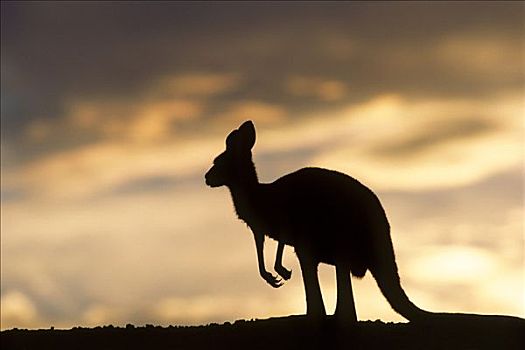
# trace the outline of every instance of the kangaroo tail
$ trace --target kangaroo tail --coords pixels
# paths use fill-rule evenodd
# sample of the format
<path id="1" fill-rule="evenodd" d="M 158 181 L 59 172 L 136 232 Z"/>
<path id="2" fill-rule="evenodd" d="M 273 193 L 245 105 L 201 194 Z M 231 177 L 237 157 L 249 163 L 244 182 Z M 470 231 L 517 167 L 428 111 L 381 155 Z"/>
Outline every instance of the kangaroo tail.
<path id="1" fill-rule="evenodd" d="M 401 285 L 392 244 L 389 233 L 389 226 L 386 220 L 380 225 L 376 225 L 375 235 L 371 235 L 372 239 L 369 243 L 373 250 L 368 252 L 368 269 L 372 274 L 378 285 L 381 291 L 393 309 L 411 322 L 436 324 L 436 322 L 446 324 L 448 327 L 453 326 L 462 327 L 466 324 L 492 327 L 496 324 L 508 327 L 518 327 L 522 330 L 525 325 L 525 319 L 513 316 L 499 315 L 483 315 L 463 313 L 431 312 L 422 309 L 416 306 L 407 296 Z"/>
<path id="2" fill-rule="evenodd" d="M 381 291 L 393 309 L 404 317 L 410 321 L 419 321 L 428 320 L 429 316 L 434 315 L 434 313 L 421 309 L 414 304 L 407 296 L 401 285 L 394 253 L 392 242 L 389 234 L 390 228 L 385 218 L 385 222 L 380 225 L 376 226 L 372 251 L 369 262 L 369 268 Z"/>
<path id="3" fill-rule="evenodd" d="M 395 311 L 410 321 L 415 322 L 426 320 L 433 313 L 419 308 L 410 300 L 401 286 L 399 276 L 394 261 L 394 266 L 386 267 L 384 266 L 371 268 L 370 270 L 376 281 L 382 293 Z"/>
<path id="4" fill-rule="evenodd" d="M 525 327 L 525 319 L 519 317 L 503 315 L 484 315 L 464 313 L 431 312 L 421 309 L 411 302 L 401 286 L 396 268 L 388 272 L 381 269 L 370 269 L 382 292 L 394 310 L 410 321 L 419 324 L 443 325 L 460 329 L 468 325 L 470 327 L 481 327 L 486 330 L 505 329 L 513 337 L 522 334 Z"/>

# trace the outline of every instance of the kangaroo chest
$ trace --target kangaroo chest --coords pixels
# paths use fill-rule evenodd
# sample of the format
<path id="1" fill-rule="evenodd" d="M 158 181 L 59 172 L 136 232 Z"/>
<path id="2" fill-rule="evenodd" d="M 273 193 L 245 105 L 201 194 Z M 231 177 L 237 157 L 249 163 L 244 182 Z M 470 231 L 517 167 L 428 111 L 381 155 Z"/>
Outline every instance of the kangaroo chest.
<path id="1" fill-rule="evenodd" d="M 272 233 L 276 231 L 278 228 L 274 221 L 274 216 L 272 212 L 272 207 L 261 191 L 253 190 L 250 191 L 246 190 L 239 190 L 235 191 L 232 191 L 232 197 L 237 216 L 249 225 L 252 230 L 258 232 L 266 234 L 273 238 Z"/>

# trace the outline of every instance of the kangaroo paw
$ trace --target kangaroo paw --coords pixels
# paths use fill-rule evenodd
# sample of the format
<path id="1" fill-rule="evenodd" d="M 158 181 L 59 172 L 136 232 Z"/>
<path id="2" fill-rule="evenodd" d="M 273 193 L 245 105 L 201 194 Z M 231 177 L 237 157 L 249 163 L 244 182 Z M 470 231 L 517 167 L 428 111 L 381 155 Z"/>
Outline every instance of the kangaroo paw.
<path id="1" fill-rule="evenodd" d="M 282 265 L 280 266 L 275 266 L 275 271 L 285 280 L 289 280 L 291 277 L 292 271 L 287 269 L 283 266 Z"/>
<path id="2" fill-rule="evenodd" d="M 281 287 L 283 284 L 282 280 L 276 276 L 274 276 L 270 273 L 268 272 L 266 272 L 262 274 L 261 275 L 266 282 L 272 286 L 272 287 L 277 288 Z"/>

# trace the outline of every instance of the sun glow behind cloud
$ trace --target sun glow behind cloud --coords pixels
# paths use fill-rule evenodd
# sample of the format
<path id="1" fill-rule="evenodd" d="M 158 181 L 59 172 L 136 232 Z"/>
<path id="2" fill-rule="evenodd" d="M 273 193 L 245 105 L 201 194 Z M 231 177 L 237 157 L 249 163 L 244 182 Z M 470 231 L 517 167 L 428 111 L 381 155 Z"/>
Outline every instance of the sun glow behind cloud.
<path id="1" fill-rule="evenodd" d="M 228 192 L 204 187 L 203 176 L 215 155 L 222 151 L 226 134 L 247 118 L 254 120 L 259 135 L 253 154 L 261 180 L 267 182 L 300 167 L 316 165 L 343 171 L 363 181 L 379 194 L 389 216 L 402 282 L 409 296 L 421 307 L 431 310 L 503 313 L 524 316 L 523 235 L 523 85 L 512 85 L 513 75 L 524 73 L 519 63 L 524 56 L 513 37 L 496 33 L 499 40 L 466 32 L 449 32 L 436 39 L 433 47 L 415 44 L 400 35 L 393 51 L 371 39 L 347 38 L 337 29 L 327 40 L 310 39 L 323 59 L 301 71 L 301 64 L 310 58 L 305 54 L 281 75 L 280 54 L 288 31 L 277 37 L 265 35 L 258 50 L 238 36 L 221 55 L 244 58 L 231 64 L 195 64 L 176 73 L 172 67 L 135 85 L 130 93 L 94 93 L 63 94 L 63 112 L 55 115 L 35 114 L 2 139 L 2 328 L 142 323 L 189 324 L 304 313 L 304 298 L 298 263 L 288 247 L 284 264 L 293 269 L 293 277 L 280 290 L 271 289 L 258 277 L 254 245 L 247 228 L 235 218 Z M 390 308 L 369 276 L 353 284 L 360 319 L 402 320 Z M 332 269 L 322 265 L 320 273 L 328 310 L 334 310 L 335 283 Z M 428 65 L 453 73 L 444 85 L 431 90 L 422 80 L 434 77 Z M 327 56 L 375 63 L 364 78 L 362 70 L 329 62 Z M 268 64 L 252 60 L 255 50 L 270 61 L 277 60 L 269 81 Z M 267 266 L 272 266 L 276 242 L 267 242 Z M 468 91 L 446 94 L 442 91 L 464 85 L 467 80 Z M 187 47 L 191 60 L 200 57 L 198 48 Z M 411 77 L 419 76 L 420 92 L 412 86 Z M 2 121 L 12 118 L 10 109 L 2 109 Z M 382 53 L 390 56 L 381 62 L 371 59 Z M 469 89 L 487 88 L 482 97 Z M 330 69 L 343 66 L 336 75 Z M 381 81 L 374 72 L 385 74 Z M 406 76 L 396 76 L 401 68 Z M 247 69 L 243 61 L 253 62 Z"/>

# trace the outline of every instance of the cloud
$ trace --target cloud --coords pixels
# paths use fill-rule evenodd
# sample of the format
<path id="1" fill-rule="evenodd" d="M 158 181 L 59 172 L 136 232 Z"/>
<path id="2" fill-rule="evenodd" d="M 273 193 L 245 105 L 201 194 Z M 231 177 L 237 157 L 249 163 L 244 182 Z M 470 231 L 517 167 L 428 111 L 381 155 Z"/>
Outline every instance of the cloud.
<path id="1" fill-rule="evenodd" d="M 159 142 L 168 138 L 175 129 L 176 123 L 183 123 L 196 118 L 202 113 L 202 104 L 196 101 L 180 99 L 158 99 L 150 101 L 137 101 L 133 100 L 117 102 L 101 101 L 94 102 L 88 101 L 83 101 L 72 103 L 67 114 L 62 118 L 58 118 L 52 121 L 46 121 L 42 119 L 38 119 L 28 124 L 26 131 L 28 139 L 28 144 L 40 145 L 44 143 L 52 143 L 56 140 L 66 141 L 68 147 L 75 147 L 74 138 L 85 139 L 84 143 L 89 142 L 96 138 L 104 138 L 116 140 L 122 139 L 134 142 Z"/>
<path id="2" fill-rule="evenodd" d="M 64 117 L 70 100 L 137 99 L 147 86 L 157 86 L 158 92 L 181 96 L 214 96 L 218 107 L 232 98 L 279 104 L 304 110 L 313 107 L 322 100 L 347 102 L 367 100 L 376 95 L 391 92 L 413 96 L 485 96 L 501 89 L 521 89 L 523 82 L 521 70 L 524 53 L 520 46 L 522 31 L 519 4 L 477 4 L 473 7 L 460 4 L 380 4 L 294 5 L 280 6 L 278 12 L 271 6 L 237 5 L 233 7 L 198 4 L 141 4 L 137 6 L 118 4 L 101 7 L 97 5 L 39 4 L 6 3 L 1 6 L 5 25 L 2 34 L 2 87 L 2 107 L 3 137 L 14 143 L 32 120 L 40 119 L 45 122 Z M 300 96 L 292 100 L 283 97 L 283 87 L 290 84 L 287 77 L 300 78 L 290 85 Z M 58 35 L 66 25 L 69 35 Z M 311 77 L 320 81 L 312 86 Z"/>
<path id="3" fill-rule="evenodd" d="M 206 98 L 227 91 L 237 85 L 238 79 L 232 75 L 213 73 L 200 73 L 172 76 L 166 77 L 150 86 L 145 86 L 138 96 L 112 100 L 108 98 L 90 99 L 73 99 L 67 103 L 67 109 L 63 117 L 52 120 L 36 119 L 27 126 L 26 133 L 30 140 L 37 143 L 48 142 L 53 138 L 90 134 L 91 138 L 96 136 L 115 139 L 127 138 L 133 141 L 153 141 L 158 142 L 165 139 L 173 132 L 177 123 L 185 123 L 192 121 L 201 116 L 206 102 Z"/>
<path id="4" fill-rule="evenodd" d="M 332 137 L 337 138 L 347 130 L 349 138 L 316 157 L 314 163 L 352 173 L 359 171 L 362 177 L 368 179 L 373 187 L 410 188 L 414 190 L 424 187 L 445 187 L 469 183 L 495 172 L 510 168 L 522 161 L 522 129 L 516 123 L 523 108 L 518 98 L 510 97 L 504 101 L 500 99 L 481 103 L 459 103 L 444 101 L 409 102 L 389 97 L 379 97 L 361 105 L 353 106 L 342 113 L 338 121 L 339 129 L 334 128 Z M 470 116 L 475 111 L 477 117 L 473 120 Z"/>
<path id="5" fill-rule="evenodd" d="M 519 115 L 523 109 L 518 98 L 511 96 L 480 102 L 468 100 L 441 100 L 411 101 L 395 95 L 378 96 L 364 103 L 347 105 L 324 116 L 317 113 L 305 114 L 302 120 L 286 119 L 286 110 L 279 106 L 253 101 L 240 101 L 229 108 L 222 118 L 229 118 L 228 124 L 220 118 L 197 133 L 179 132 L 177 126 L 169 122 L 178 115 L 169 113 L 171 107 L 182 113 L 187 107 L 191 113 L 199 112 L 199 106 L 175 100 L 167 109 L 165 102 L 137 104 L 127 113 L 118 105 L 114 114 L 115 130 L 110 132 L 111 122 L 91 122 L 89 118 L 101 119 L 104 111 L 111 111 L 106 104 L 77 108 L 63 123 L 81 134 L 86 124 L 104 136 L 101 140 L 44 157 L 17 168 L 3 170 L 3 191 L 59 198 L 89 196 L 111 191 L 131 183 L 147 183 L 149 178 L 182 178 L 202 175 L 213 156 L 221 151 L 226 134 L 246 119 L 253 119 L 259 131 L 258 143 L 254 154 L 268 160 L 272 154 L 305 154 L 298 158 L 292 157 L 282 170 L 291 171 L 295 167 L 314 165 L 331 168 L 352 174 L 377 189 L 413 189 L 456 186 L 466 184 L 519 164 L 522 158 L 522 129 L 519 125 Z M 265 168 L 261 168 L 262 178 L 268 178 Z M 61 132 L 58 128 L 52 131 L 54 136 Z"/>
<path id="6" fill-rule="evenodd" d="M 304 313 L 304 297 L 298 264 L 290 249 L 284 259 L 295 275 L 282 289 L 272 290 L 258 276 L 253 242 L 247 228 L 236 219 L 226 190 L 205 189 L 202 177 L 215 155 L 223 150 L 225 136 L 245 119 L 254 119 L 259 134 L 254 156 L 261 179 L 270 181 L 300 167 L 314 165 L 336 169 L 357 177 L 379 193 L 391 221 L 402 281 L 411 297 L 426 308 L 517 314 L 523 316 L 522 265 L 523 199 L 520 190 L 523 178 L 522 23 L 521 4 L 378 3 L 371 6 L 358 3 L 285 5 L 278 7 L 241 4 L 232 7 L 203 3 L 142 3 L 137 6 L 114 4 L 2 3 L 2 327 L 114 323 L 203 322 Z M 373 280 L 354 282 L 359 317 L 401 320 L 383 300 Z M 323 267 L 321 275 L 327 301 L 333 306 L 335 287 L 332 268 Z M 267 242 L 267 265 L 273 262 L 276 242 Z M 416 266 L 427 266 L 426 277 Z M 446 262 L 462 265 L 455 271 Z M 441 278 L 428 279 L 442 271 Z"/>
<path id="7" fill-rule="evenodd" d="M 423 298 L 429 302 L 425 307 L 448 312 L 473 312 L 491 314 L 504 314 L 522 316 L 525 311 L 525 304 L 520 296 L 524 293 L 523 284 L 524 280 L 519 268 L 520 262 L 507 263 L 501 256 L 490 250 L 477 248 L 472 246 L 458 244 L 453 246 L 446 245 L 438 246 L 424 246 L 412 254 L 410 262 L 402 272 L 405 277 L 406 285 L 427 295 Z M 458 298 L 464 300 L 461 305 L 457 303 Z M 440 306 L 436 301 L 441 300 Z"/>
<path id="8" fill-rule="evenodd" d="M 32 301 L 23 294 L 16 291 L 11 291 L 6 293 L 2 293 L 1 304 L 1 320 L 2 328 L 7 328 L 15 326 L 18 327 L 32 327 L 40 319 L 36 308 Z"/>
<path id="9" fill-rule="evenodd" d="M 133 96 L 112 99 L 108 97 L 100 98 L 74 98 L 63 103 L 64 113 L 52 119 L 36 118 L 28 122 L 24 129 L 24 137 L 16 143 L 6 143 L 5 147 L 11 148 L 10 162 L 21 163 L 42 156 L 58 154 L 64 150 L 74 150 L 78 151 L 104 143 L 139 145 L 159 144 L 183 139 L 181 132 L 190 125 L 200 122 L 205 116 L 210 99 L 237 86 L 239 80 L 232 74 L 206 73 L 189 74 L 170 76 L 145 86 Z M 240 101 L 232 103 L 227 118 L 241 119 L 240 114 L 262 121 L 274 121 L 285 116 L 282 107 L 266 103 L 254 101 Z M 15 148 L 16 144 L 25 146 Z"/>
<path id="10" fill-rule="evenodd" d="M 380 145 L 374 154 L 388 158 L 397 157 L 401 158 L 408 157 L 424 152 L 433 147 L 439 147 L 441 143 L 446 143 L 456 139 L 467 139 L 488 132 L 494 132 L 497 127 L 489 121 L 482 118 L 468 117 L 461 119 L 463 117 L 446 119 L 446 117 L 439 120 L 432 120 L 420 133 L 392 143 Z"/>
<path id="11" fill-rule="evenodd" d="M 344 83 L 336 80 L 326 80 L 321 78 L 317 78 L 296 76 L 297 77 L 290 77 L 286 83 L 286 88 L 289 93 L 296 96 L 313 97 L 326 101 L 341 100 L 347 93 L 347 88 Z"/>
<path id="12" fill-rule="evenodd" d="M 247 120 L 251 120 L 258 125 L 265 126 L 279 124 L 284 121 L 288 116 L 286 109 L 281 105 L 252 100 L 241 100 L 232 103 L 228 106 L 225 112 L 218 115 L 214 115 L 211 121 L 225 125 L 229 125 L 234 128 Z"/>
<path id="13" fill-rule="evenodd" d="M 457 245 L 453 247 L 442 246 L 428 247 L 423 251 L 419 252 L 413 259 L 415 260 L 410 269 L 405 272 L 420 283 L 430 285 L 435 284 L 442 285 L 458 283 L 472 284 L 481 282 L 489 276 L 495 275 L 503 269 L 497 265 L 499 260 L 483 249 Z M 427 272 L 435 269 L 436 266 L 440 266 L 440 270 L 431 275 Z"/>
<path id="14" fill-rule="evenodd" d="M 441 40 L 436 47 L 434 53 L 438 60 L 456 72 L 468 72 L 472 74 L 483 74 L 486 78 L 495 79 L 499 79 L 505 77 L 510 80 L 523 81 L 523 67 L 516 63 L 525 58 L 525 52 L 521 41 L 516 37 L 494 33 L 484 35 L 477 33 L 466 34 L 460 33 L 456 35 L 451 35 Z"/>
<path id="15" fill-rule="evenodd" d="M 182 140 L 159 145 L 145 147 L 142 143 L 134 145 L 124 142 L 105 142 L 89 145 L 51 156 L 31 163 L 24 167 L 10 171 L 5 171 L 3 175 L 3 188 L 13 191 L 20 191 L 35 198 L 59 199 L 63 200 L 85 198 L 116 189 L 128 183 L 149 177 L 172 177 L 179 178 L 190 175 L 203 175 L 214 154 L 221 150 L 217 148 L 224 143 L 218 138 L 209 140 Z"/>
<path id="16" fill-rule="evenodd" d="M 80 324 L 77 326 L 90 327 L 95 327 L 103 325 L 122 325 L 127 324 L 125 317 L 125 312 L 117 307 L 109 307 L 105 305 L 101 304 L 95 304 L 88 307 L 82 314 Z"/>
<path id="17" fill-rule="evenodd" d="M 351 104 L 329 112 L 305 114 L 301 120 L 289 120 L 276 129 L 260 129 L 254 155 L 267 159 L 273 154 L 285 154 L 292 152 L 305 155 L 291 161 L 288 171 L 296 167 L 315 165 L 330 168 L 352 174 L 377 190 L 398 189 L 410 189 L 414 191 L 432 188 L 447 188 L 469 184 L 495 173 L 509 169 L 521 163 L 523 156 L 522 145 L 523 129 L 519 122 L 523 109 L 520 98 L 513 95 L 503 98 L 487 99 L 483 101 L 439 99 L 411 100 L 395 95 L 383 95 L 358 104 Z M 265 179 L 265 170 L 261 168 L 261 173 Z"/>
<path id="18" fill-rule="evenodd" d="M 192 311 L 191 305 L 198 306 L 202 300 L 212 300 L 220 295 L 232 301 L 245 299 L 251 294 L 257 301 L 244 303 L 236 308 L 239 315 L 248 318 L 262 299 L 268 300 L 264 292 L 258 293 L 264 283 L 257 275 L 252 240 L 245 228 L 233 217 L 231 205 L 225 205 L 224 191 L 177 188 L 155 193 L 135 192 L 94 202 L 65 205 L 58 203 L 48 203 L 45 210 L 29 214 L 27 205 L 3 207 L 3 212 L 10 219 L 2 221 L 3 241 L 3 285 L 24 290 L 42 305 L 48 322 L 91 325 L 95 322 L 113 323 L 142 322 L 174 322 L 173 318 L 158 319 L 158 307 L 153 301 L 180 299 L 186 301 L 179 313 L 186 314 Z M 219 321 L 216 317 L 234 317 L 226 313 L 214 314 L 211 309 L 204 319 Z M 257 311 L 268 316 L 282 304 L 274 302 L 272 308 Z M 36 233 L 40 244 L 28 245 L 27 241 Z M 192 318 L 180 321 L 186 324 L 195 319 L 196 315 Z M 45 287 L 47 277 L 53 288 Z M 273 257 L 275 247 L 268 252 Z M 33 322 L 32 327 L 41 325 Z M 295 282 L 300 287 L 300 279 Z"/>
<path id="19" fill-rule="evenodd" d="M 419 306 L 436 311 L 456 311 L 500 314 L 523 315 L 525 308 L 522 298 L 524 284 L 522 266 L 523 256 L 523 193 L 515 190 L 523 187 L 523 168 L 519 166 L 511 170 L 496 174 L 472 184 L 445 191 L 441 190 L 410 192 L 380 192 L 379 196 L 387 212 L 392 229 L 392 236 L 402 282 L 408 293 Z M 494 293 L 507 287 L 511 288 L 512 292 Z"/>
<path id="20" fill-rule="evenodd" d="M 176 96 L 203 96 L 216 95 L 230 91 L 238 86 L 239 77 L 233 74 L 201 73 L 187 73 L 182 75 L 164 78 L 162 80 L 156 89 L 158 89 L 158 94 L 168 95 L 172 94 Z"/>

